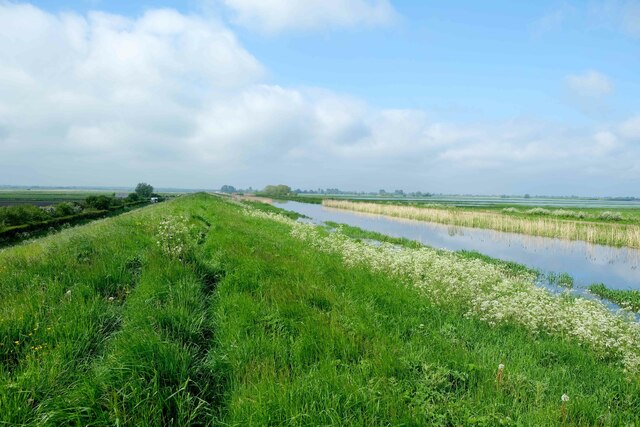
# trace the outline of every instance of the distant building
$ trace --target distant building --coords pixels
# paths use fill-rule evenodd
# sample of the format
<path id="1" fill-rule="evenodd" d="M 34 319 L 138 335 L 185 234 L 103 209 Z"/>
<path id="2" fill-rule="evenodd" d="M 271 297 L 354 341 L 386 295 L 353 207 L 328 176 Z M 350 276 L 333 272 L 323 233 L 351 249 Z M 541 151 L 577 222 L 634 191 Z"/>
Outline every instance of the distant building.
<path id="1" fill-rule="evenodd" d="M 150 199 L 151 203 L 157 203 L 159 201 L 158 197 L 151 197 Z"/>

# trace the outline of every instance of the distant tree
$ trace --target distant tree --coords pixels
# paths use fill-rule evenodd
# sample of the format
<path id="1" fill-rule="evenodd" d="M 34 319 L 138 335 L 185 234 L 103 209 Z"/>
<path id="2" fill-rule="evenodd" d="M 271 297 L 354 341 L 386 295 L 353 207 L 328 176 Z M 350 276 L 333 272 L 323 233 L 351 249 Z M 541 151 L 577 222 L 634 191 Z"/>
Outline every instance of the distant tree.
<path id="1" fill-rule="evenodd" d="M 233 193 L 237 191 L 235 187 L 230 185 L 223 185 L 221 188 L 221 192 L 228 193 Z"/>
<path id="2" fill-rule="evenodd" d="M 401 190 L 396 190 L 395 189 L 394 194 L 400 196 L 404 196 L 404 191 L 400 189 Z"/>
<path id="3" fill-rule="evenodd" d="M 529 199 L 531 197 L 530 194 L 529 195 L 528 193 L 524 195 L 525 200 L 526 199 Z"/>
<path id="4" fill-rule="evenodd" d="M 265 195 L 278 197 L 279 196 L 286 196 L 291 194 L 291 189 L 289 186 L 285 185 L 268 185 L 264 188 L 263 192 Z"/>
<path id="5" fill-rule="evenodd" d="M 150 197 L 154 190 L 153 186 L 149 184 L 143 182 L 138 184 L 137 185 L 135 189 L 135 193 L 137 193 L 139 197 L 145 199 Z"/>
<path id="6" fill-rule="evenodd" d="M 386 191 L 384 189 L 380 189 L 378 193 L 378 194 L 382 195 L 386 194 Z"/>

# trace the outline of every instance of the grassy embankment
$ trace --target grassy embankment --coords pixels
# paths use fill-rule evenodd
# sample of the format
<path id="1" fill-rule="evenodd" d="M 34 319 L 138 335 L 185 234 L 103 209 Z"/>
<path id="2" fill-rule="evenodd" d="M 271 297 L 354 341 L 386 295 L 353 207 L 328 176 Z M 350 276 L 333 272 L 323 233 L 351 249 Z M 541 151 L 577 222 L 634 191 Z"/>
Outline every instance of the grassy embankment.
<path id="1" fill-rule="evenodd" d="M 140 201 L 117 206 L 107 210 L 88 209 L 82 212 L 76 214 L 54 217 L 45 220 L 37 221 L 19 225 L 7 226 L 0 220 L 0 248 L 11 245 L 24 240 L 43 236 L 49 234 L 56 233 L 62 229 L 87 223 L 97 219 L 115 216 L 140 208 L 149 204 L 147 201 Z M 0 210 L 7 209 L 0 206 Z"/>
<path id="2" fill-rule="evenodd" d="M 554 323 L 543 309 L 533 304 L 525 275 L 517 277 L 482 261 L 418 248 L 371 247 L 343 235 L 297 224 L 272 212 L 244 211 L 240 206 L 205 195 L 195 195 L 104 220 L 0 252 L 0 424 L 86 425 L 249 424 L 338 425 L 615 425 L 640 423 L 640 384 L 637 370 L 619 353 L 588 339 L 598 331 L 585 323 L 584 311 L 597 310 L 596 326 L 611 339 L 621 333 L 634 344 L 633 325 L 589 305 L 567 299 L 550 303 L 567 328 L 540 325 L 536 331 L 510 314 L 478 310 L 468 295 L 500 291 L 492 296 L 498 305 L 509 297 L 514 310 L 535 306 L 545 325 Z M 588 335 L 570 334 L 576 327 L 586 327 Z M 571 399 L 564 404 L 559 397 L 565 392 Z"/>
<path id="3" fill-rule="evenodd" d="M 324 206 L 367 213 L 460 226 L 490 229 L 501 231 L 540 236 L 573 240 L 580 240 L 592 243 L 614 246 L 622 246 L 640 248 L 640 226 L 635 219 L 623 221 L 600 219 L 596 221 L 591 218 L 583 219 L 565 219 L 548 215 L 527 214 L 526 212 L 501 212 L 482 210 L 477 208 L 427 207 L 365 202 L 357 202 L 338 200 L 323 200 Z"/>

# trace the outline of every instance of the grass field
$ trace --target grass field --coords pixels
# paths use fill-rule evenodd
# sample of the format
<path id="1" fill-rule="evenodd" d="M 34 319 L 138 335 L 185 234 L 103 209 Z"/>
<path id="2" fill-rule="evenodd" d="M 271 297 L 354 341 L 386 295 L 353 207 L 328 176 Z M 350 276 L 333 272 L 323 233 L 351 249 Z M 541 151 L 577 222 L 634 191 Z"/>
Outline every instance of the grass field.
<path id="1" fill-rule="evenodd" d="M 592 243 L 614 246 L 625 246 L 640 249 L 640 209 L 631 209 L 624 211 L 606 211 L 599 209 L 575 209 L 513 208 L 488 209 L 484 208 L 454 207 L 439 205 L 417 205 L 375 202 L 360 202 L 327 199 L 323 201 L 323 206 L 360 212 L 460 226 L 491 229 L 508 232 L 572 240 L 581 240 Z"/>
<path id="2" fill-rule="evenodd" d="M 637 324 L 612 314 L 596 302 L 552 296 L 533 286 L 527 273 L 476 258 L 390 242 L 376 247 L 342 233 L 298 223 L 268 207 L 247 207 L 200 193 L 71 229 L 36 241 L 0 251 L 0 424 L 13 425 L 459 425 L 631 425 L 640 423 L 640 330 Z"/>
<path id="3" fill-rule="evenodd" d="M 79 202 L 84 201 L 89 195 L 101 195 L 99 194 L 109 195 L 113 194 L 113 191 L 99 191 L 49 190 L 0 190 L 0 206 L 6 206 L 18 204 L 32 204 L 41 206 L 64 202 Z"/>

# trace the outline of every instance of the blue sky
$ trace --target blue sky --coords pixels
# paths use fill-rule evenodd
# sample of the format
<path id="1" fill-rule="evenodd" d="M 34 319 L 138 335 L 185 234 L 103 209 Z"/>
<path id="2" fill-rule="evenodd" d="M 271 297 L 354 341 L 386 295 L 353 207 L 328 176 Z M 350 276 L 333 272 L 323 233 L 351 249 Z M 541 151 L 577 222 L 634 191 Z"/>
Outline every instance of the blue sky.
<path id="1" fill-rule="evenodd" d="M 87 45 L 72 53 L 67 67 L 86 70 L 99 54 L 102 68 L 114 53 L 100 44 L 95 28 L 105 28 L 102 21 L 91 18 L 99 10 L 129 21 L 123 28 L 111 24 L 109 40 L 126 33 L 142 44 L 157 36 L 157 29 L 148 34 L 138 24 L 154 20 L 162 27 L 182 20 L 203 22 L 214 50 L 221 31 L 233 40 L 233 53 L 205 55 L 211 68 L 237 54 L 222 76 L 196 68 L 176 73 L 157 58 L 144 58 L 144 71 L 158 76 L 163 85 L 145 88 L 154 91 L 146 100 L 159 97 L 174 107 L 148 114 L 150 121 L 135 122 L 112 113 L 122 107 L 135 114 L 146 104 L 102 99 L 95 115 L 74 119 L 72 112 L 40 130 L 0 123 L 0 138 L 5 134 L 5 173 L 0 172 L 0 183 L 123 184 L 125 179 L 137 181 L 136 172 L 163 186 L 215 187 L 226 183 L 254 187 L 281 181 L 296 187 L 334 187 L 359 189 L 398 188 L 454 193 L 621 194 L 638 195 L 640 168 L 631 160 L 640 153 L 640 2 L 635 0 L 577 2 L 557 1 L 519 2 L 342 0 L 308 1 L 260 0 L 170 1 L 32 1 L 31 14 L 16 12 L 25 3 L 0 2 L 0 17 L 35 20 L 36 15 L 46 16 L 62 29 L 69 26 L 64 17 L 71 15 L 86 23 L 80 35 Z M 15 147 L 39 135 L 41 144 L 70 146 L 68 151 L 45 150 L 50 164 L 87 163 L 75 173 L 45 166 L 24 174 L 27 153 Z M 82 91 L 69 82 L 58 82 L 84 101 L 107 83 L 92 74 L 81 73 Z M 125 59 L 107 84 L 132 92 L 129 74 L 134 60 Z M 0 56 L 0 66 L 30 73 L 30 62 L 10 52 Z M 202 37 L 187 25 L 162 43 Z M 164 59 L 196 64 L 200 54 L 196 49 L 187 60 L 179 51 Z M 19 43 L 23 49 L 36 53 L 44 46 L 25 36 Z M 75 134 L 95 136 L 101 144 L 73 142 Z M 190 91 L 158 94 L 162 87 L 186 86 Z M 154 12 L 162 8 L 174 9 L 171 16 L 160 19 Z M 96 167 L 106 150 L 113 165 Z M 137 158 L 131 166 L 122 166 L 125 152 Z M 158 124 L 156 119 L 169 120 L 174 110 L 176 125 Z M 238 76 L 240 81 L 226 82 L 228 75 Z M 158 136 L 164 125 L 173 131 Z M 172 178 L 156 171 L 170 169 Z M 59 40 L 61 50 L 69 40 Z M 110 176 L 113 167 L 122 173 Z M 53 128 L 59 131 L 38 135 Z"/>

